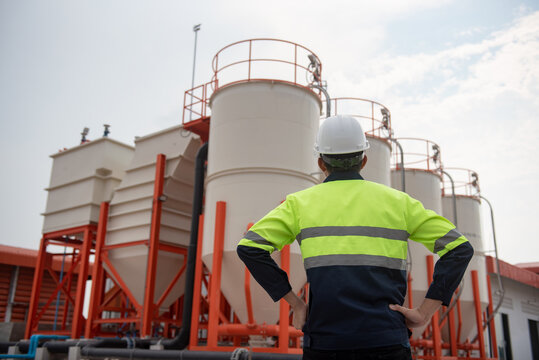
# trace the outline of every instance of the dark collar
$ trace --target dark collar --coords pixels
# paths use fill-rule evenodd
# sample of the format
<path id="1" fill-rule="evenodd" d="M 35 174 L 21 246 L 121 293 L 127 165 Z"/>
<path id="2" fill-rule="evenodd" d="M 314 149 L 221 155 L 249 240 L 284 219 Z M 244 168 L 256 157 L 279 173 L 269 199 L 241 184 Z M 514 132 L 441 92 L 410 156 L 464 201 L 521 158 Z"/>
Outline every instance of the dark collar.
<path id="1" fill-rule="evenodd" d="M 343 180 L 364 180 L 362 176 L 359 173 L 352 171 L 348 172 L 335 172 L 330 174 L 324 181 L 324 183 L 332 181 Z"/>

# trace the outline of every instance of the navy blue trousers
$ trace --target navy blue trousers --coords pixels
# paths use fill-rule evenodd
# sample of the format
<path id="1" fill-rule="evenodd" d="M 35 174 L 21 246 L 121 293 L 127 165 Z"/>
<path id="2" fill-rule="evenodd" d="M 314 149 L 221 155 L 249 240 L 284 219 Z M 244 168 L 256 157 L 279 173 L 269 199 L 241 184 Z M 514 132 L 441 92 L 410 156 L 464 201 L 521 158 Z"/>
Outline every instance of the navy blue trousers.
<path id="1" fill-rule="evenodd" d="M 405 347 L 401 345 L 395 345 L 391 346 L 381 347 L 367 349 L 349 350 L 341 350 L 337 351 L 327 350 L 317 350 L 306 348 L 303 349 L 303 360 L 412 360 L 411 352 L 409 347 Z"/>

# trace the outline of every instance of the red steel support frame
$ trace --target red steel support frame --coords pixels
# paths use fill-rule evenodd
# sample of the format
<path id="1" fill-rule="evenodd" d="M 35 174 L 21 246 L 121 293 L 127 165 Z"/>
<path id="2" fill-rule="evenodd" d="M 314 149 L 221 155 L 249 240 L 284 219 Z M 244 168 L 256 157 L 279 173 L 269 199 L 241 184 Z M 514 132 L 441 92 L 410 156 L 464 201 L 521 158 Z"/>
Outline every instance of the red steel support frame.
<path id="1" fill-rule="evenodd" d="M 155 285 L 157 266 L 157 260 L 159 248 L 159 240 L 161 221 L 162 203 L 161 198 L 163 194 L 165 169 L 166 165 L 166 158 L 164 154 L 158 154 L 157 158 L 152 210 L 149 250 L 147 264 L 146 282 L 145 289 L 144 303 L 141 336 L 143 337 L 152 335 L 152 321 L 155 315 L 156 308 L 154 303 Z"/>
<path id="2" fill-rule="evenodd" d="M 84 324 L 85 320 L 82 314 L 86 282 L 88 278 L 89 256 L 92 248 L 94 233 L 97 227 L 93 224 L 89 224 L 82 226 L 60 230 L 44 234 L 39 249 L 34 276 L 29 310 L 27 324 L 25 332 L 25 338 L 28 338 L 36 332 L 39 328 L 39 323 L 48 308 L 52 303 L 57 294 L 61 292 L 65 295 L 65 306 L 68 306 L 67 301 L 72 302 L 73 306 L 73 316 L 71 330 L 68 331 L 64 325 L 69 312 L 64 308 L 61 330 L 57 331 L 45 331 L 48 333 L 69 335 L 73 338 L 79 338 Z M 47 245 L 65 246 L 73 248 L 73 253 L 71 265 L 61 282 L 48 262 L 52 260 L 52 255 L 47 253 Z M 39 311 L 39 303 L 44 271 L 48 271 L 53 280 L 58 284 L 44 305 Z M 78 277 L 76 295 L 74 299 L 71 296 L 71 283 L 73 275 L 78 265 Z M 68 285 L 67 289 L 63 286 L 67 283 Z M 74 239 L 73 236 L 80 236 Z M 82 239 L 79 234 L 83 234 Z"/>
<path id="3" fill-rule="evenodd" d="M 158 251 L 164 251 L 183 255 L 186 262 L 187 254 L 187 248 L 166 244 L 159 243 L 159 232 L 161 224 L 161 214 L 166 162 L 166 157 L 162 154 L 157 154 L 150 235 L 150 240 L 138 240 L 117 244 L 105 245 L 109 204 L 103 203 L 101 209 L 100 220 L 96 242 L 96 253 L 93 271 L 95 282 L 93 282 L 89 310 L 89 317 L 85 330 L 85 337 L 89 338 L 97 336 L 116 336 L 117 333 L 104 333 L 99 330 L 101 324 L 119 323 L 117 324 L 134 323 L 136 328 L 141 331 L 141 336 L 152 336 L 153 323 L 164 323 L 166 332 L 163 336 L 168 336 L 172 330 L 169 325 L 174 324 L 179 326 L 182 320 L 174 318 L 175 314 L 171 305 L 171 310 L 159 317 L 158 310 L 185 270 L 185 266 L 181 267 L 157 301 L 155 301 L 155 289 Z M 148 246 L 148 258 L 144 298 L 144 304 L 139 304 L 133 294 L 120 275 L 109 258 L 109 251 L 132 247 L 135 246 Z M 120 312 L 122 316 L 112 319 L 102 319 L 101 315 L 103 311 Z M 113 282 L 114 287 L 105 295 L 105 284 L 106 278 Z M 117 297 L 121 297 L 123 306 L 109 305 Z"/>
<path id="4" fill-rule="evenodd" d="M 226 214 L 226 203 L 219 200 L 216 204 L 216 210 L 213 257 L 212 262 L 212 272 L 209 276 L 209 284 L 207 283 L 202 260 L 202 238 L 203 216 L 199 224 L 199 237 L 197 247 L 197 257 L 195 271 L 195 280 L 189 349 L 200 351 L 232 351 L 241 344 L 241 340 L 246 338 L 250 335 L 274 336 L 279 338 L 278 347 L 262 348 L 252 348 L 256 352 L 279 353 L 289 353 L 300 354 L 299 339 L 304 333 L 290 326 L 289 307 L 285 300 L 281 300 L 280 307 L 279 325 L 256 324 L 254 319 L 252 305 L 248 306 L 248 324 L 241 324 L 234 313 L 234 322 L 228 320 L 231 314 L 225 309 L 229 307 L 221 292 L 221 267 L 223 259 L 223 254 Z M 287 245 L 281 252 L 281 266 L 288 274 L 290 270 L 290 249 Z M 247 303 L 251 299 L 250 288 L 250 274 L 245 268 L 245 294 Z M 234 346 L 223 346 L 218 343 L 220 336 L 229 341 L 233 340 Z M 198 345 L 200 341 L 204 342 L 204 337 L 199 338 L 201 330 L 207 330 L 207 337 L 206 346 Z M 203 296 L 202 285 L 206 285 L 208 297 Z M 296 348 L 289 346 L 291 337 L 295 342 Z M 208 322 L 203 324 L 204 319 L 207 315 Z"/>

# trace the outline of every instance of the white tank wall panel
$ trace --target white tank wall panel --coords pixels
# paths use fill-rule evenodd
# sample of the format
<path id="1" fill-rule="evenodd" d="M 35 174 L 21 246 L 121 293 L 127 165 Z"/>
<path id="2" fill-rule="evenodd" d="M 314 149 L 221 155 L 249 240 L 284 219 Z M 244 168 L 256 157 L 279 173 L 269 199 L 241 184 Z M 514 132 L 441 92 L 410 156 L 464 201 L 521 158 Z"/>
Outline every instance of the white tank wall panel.
<path id="1" fill-rule="evenodd" d="M 361 170 L 361 174 L 364 179 L 367 180 L 390 186 L 391 182 L 390 169 L 391 146 L 387 141 L 367 135 L 370 147 L 365 153 L 368 159 L 365 167 Z"/>
<path id="2" fill-rule="evenodd" d="M 441 187 L 441 180 L 438 175 L 428 171 L 412 169 L 405 169 L 405 179 L 406 193 L 412 197 L 420 201 L 426 209 L 432 210 L 439 214 L 442 214 Z M 430 282 L 427 276 L 427 268 L 426 255 L 433 255 L 435 262 L 439 257 L 432 253 L 423 245 L 414 241 L 408 240 L 409 256 L 408 261 L 411 265 L 413 306 L 415 307 L 420 305 L 426 295 Z M 401 190 L 402 182 L 402 171 L 391 170 L 391 183 L 393 188 Z M 414 337 L 418 337 L 423 332 L 423 328 L 414 329 Z M 404 303 L 408 304 L 408 295 Z"/>
<path id="3" fill-rule="evenodd" d="M 159 241 L 165 243 L 188 246 L 190 232 L 194 174 L 194 159 L 200 145 L 199 137 L 184 131 L 182 126 L 175 126 L 137 139 L 134 157 L 121 184 L 114 194 L 110 207 L 106 243 L 115 244 L 141 240 L 149 240 L 150 235 L 152 207 L 157 155 L 161 153 L 166 156 L 165 178 L 163 192 L 166 198 L 162 205 L 160 236 Z M 146 245 L 112 250 L 110 254 L 111 261 L 126 284 L 139 302 L 143 301 L 148 251 Z M 178 270 L 182 267 L 184 260 L 182 255 L 159 251 L 155 293 L 157 300 Z M 176 284 L 162 307 L 167 307 L 184 292 L 184 281 L 183 276 L 181 282 Z"/>
<path id="4" fill-rule="evenodd" d="M 484 247 L 482 237 L 480 207 L 480 201 L 475 198 L 462 196 L 458 196 L 456 200 L 457 210 L 458 229 L 470 242 L 474 249 L 474 256 L 470 262 L 464 276 L 463 292 L 460 298 L 463 322 L 462 326 L 461 337 L 463 341 L 467 338 L 476 334 L 475 313 L 471 273 L 472 269 L 478 272 L 479 288 L 481 303 L 481 308 L 483 312 L 488 305 L 488 290 L 486 278 L 486 263 L 484 255 Z M 454 221 L 453 206 L 453 200 L 452 196 L 444 196 L 442 200 L 443 208 L 443 215 L 452 222 Z M 445 337 L 449 336 L 445 333 Z"/>
<path id="5" fill-rule="evenodd" d="M 133 148 L 129 146 L 108 138 L 103 138 L 51 155 L 53 162 L 50 187 L 46 189 L 48 193 L 46 209 L 44 213 L 43 233 L 45 233 L 99 222 L 99 208 L 102 201 L 110 201 L 113 191 L 119 184 L 133 156 Z"/>
<path id="6" fill-rule="evenodd" d="M 56 187 L 77 180 L 95 175 L 97 169 L 105 169 L 110 171 L 110 176 L 121 179 L 127 166 L 131 161 L 133 157 L 133 147 L 122 143 L 107 137 L 103 137 L 86 143 L 51 155 L 53 159 L 53 165 L 51 173 L 50 188 Z"/>
<path id="7" fill-rule="evenodd" d="M 236 254 L 236 247 L 250 222 L 255 222 L 285 199 L 287 194 L 301 190 L 318 183 L 318 179 L 314 175 L 318 170 L 313 149 L 319 123 L 321 104 L 319 98 L 307 89 L 286 84 L 263 81 L 228 86 L 217 91 L 211 99 L 212 113 L 209 144 L 203 250 L 202 254 L 204 262 L 211 270 L 213 255 L 215 217 L 215 206 L 218 201 L 226 201 L 227 205 L 221 286 L 222 292 L 242 322 L 247 321 L 243 275 L 245 267 Z M 251 286 L 255 320 L 259 323 L 274 324 L 279 318 L 279 304 L 273 302 L 264 290 L 253 279 Z M 291 285 L 296 292 L 305 284 L 306 278 L 298 245 L 293 245 L 291 249 Z M 280 253 L 274 253 L 274 257 L 279 258 Z"/>

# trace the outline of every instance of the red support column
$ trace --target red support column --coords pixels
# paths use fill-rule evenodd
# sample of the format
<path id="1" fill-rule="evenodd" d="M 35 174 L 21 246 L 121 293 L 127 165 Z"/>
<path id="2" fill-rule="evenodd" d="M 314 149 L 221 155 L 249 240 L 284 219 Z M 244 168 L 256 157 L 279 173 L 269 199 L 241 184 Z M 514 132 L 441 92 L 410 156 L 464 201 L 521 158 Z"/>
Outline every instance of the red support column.
<path id="1" fill-rule="evenodd" d="M 478 275 L 476 269 L 471 271 L 472 280 L 473 292 L 475 312 L 477 327 L 478 336 L 479 344 L 480 358 L 486 358 L 483 330 L 483 326 L 481 314 L 481 308 L 480 299 L 479 286 Z"/>
<path id="2" fill-rule="evenodd" d="M 159 242 L 161 219 L 162 202 L 160 198 L 163 194 L 165 169 L 166 163 L 166 158 L 164 154 L 158 154 L 157 157 L 153 199 L 150 238 L 148 253 L 147 268 L 147 273 L 145 287 L 145 292 L 143 310 L 143 314 L 141 334 L 142 337 L 151 336 L 152 332 L 152 323 L 155 313 L 154 298 L 158 251 L 159 251 Z"/>
<path id="3" fill-rule="evenodd" d="M 438 327 L 439 321 L 439 314 L 437 311 L 433 316 L 431 320 L 432 332 L 433 343 L 434 353 L 434 359 L 439 360 L 442 356 L 442 346 L 441 342 L 442 342 L 440 330 L 439 325 Z M 433 281 L 434 263 L 433 256 L 428 254 L 426 258 L 427 268 L 427 273 L 429 281 L 429 285 Z"/>
<path id="4" fill-rule="evenodd" d="M 88 226 L 84 231 L 84 235 L 82 247 L 80 252 L 81 260 L 78 277 L 77 286 L 77 290 L 73 314 L 73 319 L 71 337 L 75 339 L 80 337 L 84 319 L 82 314 L 84 302 L 84 298 L 86 283 L 88 276 L 88 269 L 90 250 L 92 246 L 93 239 L 93 235 Z"/>
<path id="5" fill-rule="evenodd" d="M 198 345 L 198 333 L 200 312 L 201 298 L 202 276 L 203 267 L 202 258 L 203 230 L 204 223 L 204 215 L 199 215 L 198 240 L 195 267 L 195 271 L 193 295 L 192 306 L 192 312 L 190 334 L 190 347 Z"/>
<path id="6" fill-rule="evenodd" d="M 284 353 L 286 353 L 288 349 L 289 345 L 289 305 L 283 298 L 280 301 L 279 334 L 279 350 Z M 285 246 L 281 251 L 281 267 L 290 277 L 290 246 Z"/>
<path id="7" fill-rule="evenodd" d="M 454 308 L 453 308 L 449 311 L 448 318 L 448 323 L 450 338 L 450 343 L 451 355 L 454 356 L 458 356 L 458 352 L 457 347 L 458 340 L 456 337 L 455 320 L 454 316 L 455 318 Z"/>
<path id="8" fill-rule="evenodd" d="M 47 240 L 44 238 L 42 238 L 38 254 L 34 275 L 33 283 L 27 322 L 25 333 L 25 339 L 29 339 L 33 333 L 34 329 L 34 323 L 37 312 L 38 305 L 40 296 L 40 290 L 45 263 L 46 257 Z"/>
<path id="9" fill-rule="evenodd" d="M 96 244 L 94 260 L 92 272 L 92 284 L 88 317 L 85 330 L 85 338 L 89 339 L 89 338 L 93 337 L 93 333 L 92 329 L 94 320 L 98 317 L 98 311 L 102 288 L 103 288 L 104 276 L 101 253 L 104 245 L 107 226 L 109 206 L 107 202 L 101 202 L 100 214 L 96 239 Z"/>
<path id="10" fill-rule="evenodd" d="M 217 347 L 218 335 L 218 328 L 220 308 L 220 296 L 221 270 L 224 240 L 226 213 L 226 202 L 218 201 L 216 205 L 215 232 L 214 237 L 214 248 L 211 280 L 209 296 L 209 313 L 208 336 L 207 344 L 210 349 Z"/>
<path id="11" fill-rule="evenodd" d="M 491 344 L 493 351 L 493 356 L 494 358 L 498 358 L 497 340 L 496 335 L 496 331 L 494 317 L 493 317 L 490 323 L 491 343 Z M 488 296 L 489 300 L 488 311 L 489 309 L 489 317 L 493 312 L 493 304 L 492 295 L 491 284 L 490 275 L 487 275 Z"/>

